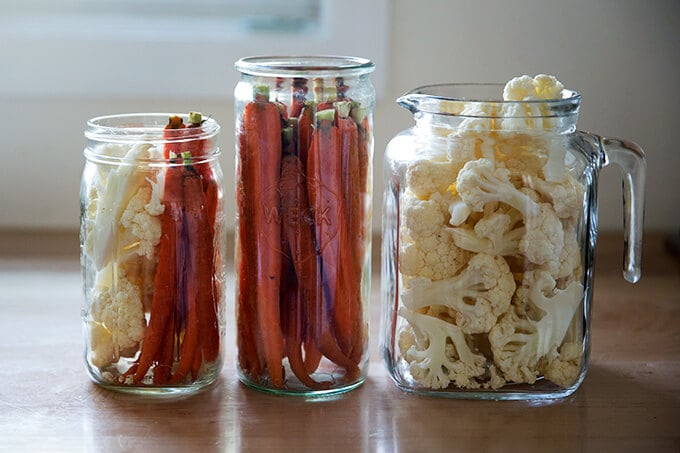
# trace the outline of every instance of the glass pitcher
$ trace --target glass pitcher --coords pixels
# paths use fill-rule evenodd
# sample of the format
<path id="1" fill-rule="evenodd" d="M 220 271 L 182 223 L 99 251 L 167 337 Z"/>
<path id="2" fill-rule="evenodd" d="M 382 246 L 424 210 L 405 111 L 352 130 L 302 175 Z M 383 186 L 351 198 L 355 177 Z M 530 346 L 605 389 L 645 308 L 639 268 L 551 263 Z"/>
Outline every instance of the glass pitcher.
<path id="1" fill-rule="evenodd" d="M 415 126 L 396 135 L 387 146 L 384 171 L 386 184 L 383 209 L 382 288 L 383 318 L 381 348 L 390 375 L 403 391 L 461 398 L 522 399 L 563 397 L 575 392 L 585 377 L 589 351 L 594 252 L 597 232 L 597 185 L 599 170 L 613 163 L 623 171 L 625 248 L 624 278 L 634 284 L 640 277 L 646 163 L 642 149 L 633 143 L 576 130 L 581 95 L 562 89 L 557 99 L 510 101 L 498 100 L 504 85 L 486 84 L 449 84 L 420 87 L 396 101 L 414 114 Z"/>

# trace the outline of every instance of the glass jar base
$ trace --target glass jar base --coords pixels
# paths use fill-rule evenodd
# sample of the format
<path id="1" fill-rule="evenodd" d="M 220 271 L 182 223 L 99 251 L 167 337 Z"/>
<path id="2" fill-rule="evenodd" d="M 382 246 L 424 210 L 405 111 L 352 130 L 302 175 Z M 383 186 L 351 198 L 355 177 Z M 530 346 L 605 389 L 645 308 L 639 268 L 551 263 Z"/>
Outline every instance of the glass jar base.
<path id="1" fill-rule="evenodd" d="M 326 389 L 311 389 L 307 387 L 300 386 L 296 387 L 291 386 L 282 388 L 276 388 L 268 386 L 255 382 L 250 378 L 239 373 L 239 380 L 247 387 L 263 392 L 276 395 L 289 396 L 293 396 L 309 398 L 332 398 L 356 389 L 364 383 L 366 377 L 362 377 L 356 381 L 348 384 Z"/>
<path id="2" fill-rule="evenodd" d="M 135 386 L 114 385 L 105 383 L 93 381 L 99 386 L 107 390 L 122 393 L 143 396 L 162 397 L 176 397 L 185 396 L 197 393 L 205 389 L 214 382 L 201 382 L 189 385 L 173 387 Z"/>
<path id="3" fill-rule="evenodd" d="M 578 386 L 566 389 L 547 391 L 541 391 L 529 390 L 525 391 L 501 390 L 494 391 L 486 390 L 479 391 L 475 390 L 445 390 L 417 389 L 410 387 L 401 385 L 397 383 L 397 387 L 404 392 L 422 396 L 457 399 L 474 400 L 488 400 L 499 401 L 503 400 L 518 401 L 540 401 L 561 400 L 573 394 L 578 388 Z"/>

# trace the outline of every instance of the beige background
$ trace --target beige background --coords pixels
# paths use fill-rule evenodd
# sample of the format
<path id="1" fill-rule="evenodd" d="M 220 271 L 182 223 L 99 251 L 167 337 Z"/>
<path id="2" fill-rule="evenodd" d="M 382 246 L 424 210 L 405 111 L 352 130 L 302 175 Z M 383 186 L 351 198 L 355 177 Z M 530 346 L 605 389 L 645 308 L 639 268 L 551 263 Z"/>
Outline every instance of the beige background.
<path id="1" fill-rule="evenodd" d="M 392 135 L 413 124 L 409 113 L 395 105 L 394 98 L 419 85 L 443 82 L 502 82 L 519 74 L 553 73 L 570 88 L 581 92 L 584 98 L 579 128 L 601 134 L 627 138 L 640 144 L 647 151 L 649 171 L 646 224 L 647 230 L 674 231 L 680 227 L 680 196 L 679 192 L 680 151 L 672 135 L 680 131 L 680 3 L 676 0 L 634 0 L 464 1 L 436 0 L 423 1 L 396 0 L 391 3 L 388 64 L 376 69 L 387 72 L 384 93 L 376 107 L 375 190 L 375 228 L 379 227 L 383 149 Z M 0 229 L 50 228 L 75 231 L 78 221 L 78 187 L 82 166 L 83 130 L 86 119 L 102 114 L 141 111 L 180 111 L 199 110 L 214 116 L 224 129 L 220 136 L 229 217 L 233 214 L 233 102 L 225 97 L 197 103 L 171 99 L 108 99 L 94 94 L 77 98 L 0 96 L 0 158 Z M 615 169 L 604 169 L 600 182 L 600 229 L 620 230 L 622 217 L 620 177 Z"/>

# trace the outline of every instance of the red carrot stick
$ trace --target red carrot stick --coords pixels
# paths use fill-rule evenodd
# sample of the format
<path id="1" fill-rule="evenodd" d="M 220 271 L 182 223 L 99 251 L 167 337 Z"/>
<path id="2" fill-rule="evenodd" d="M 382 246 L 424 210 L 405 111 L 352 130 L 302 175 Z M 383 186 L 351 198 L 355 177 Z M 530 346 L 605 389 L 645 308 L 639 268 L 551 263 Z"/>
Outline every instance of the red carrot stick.
<path id="1" fill-rule="evenodd" d="M 168 383 L 171 377 L 171 373 L 174 360 L 175 344 L 174 338 L 175 312 L 174 308 L 170 313 L 166 326 L 166 328 L 170 327 L 170 332 L 172 332 L 172 337 L 166 338 L 161 347 L 162 347 L 157 363 L 153 370 L 153 383 L 156 385 L 163 385 Z"/>
<path id="2" fill-rule="evenodd" d="M 219 333 L 216 317 L 210 314 L 214 309 L 212 277 L 213 268 L 212 261 L 212 230 L 208 222 L 201 175 L 185 161 L 183 172 L 183 183 L 185 199 L 185 243 L 187 247 L 187 257 L 183 271 L 186 277 L 185 290 L 185 299 L 187 303 L 186 327 L 181 347 L 179 364 L 170 382 L 175 383 L 181 382 L 195 365 L 195 354 L 205 357 L 210 353 L 214 353 L 213 348 L 219 348 Z M 190 160 L 190 153 L 185 153 L 182 158 Z M 203 336 L 208 340 L 203 343 L 199 342 Z"/>
<path id="3" fill-rule="evenodd" d="M 310 375 L 316 372 L 318 368 L 323 355 L 319 350 L 316 342 L 310 334 L 310 328 L 308 325 L 306 337 L 303 344 L 304 354 L 304 365 L 308 374 Z"/>
<path id="4" fill-rule="evenodd" d="M 357 125 L 349 116 L 351 104 L 347 101 L 336 102 L 337 119 L 342 165 L 342 201 L 346 214 L 344 219 L 345 225 L 340 231 L 340 261 L 342 265 L 340 269 L 340 284 L 339 295 L 334 311 L 336 323 L 340 319 L 341 325 L 348 329 L 349 342 L 348 351 L 352 358 L 351 352 L 356 345 L 363 349 L 363 338 L 361 326 L 362 317 L 361 286 L 363 255 L 363 250 L 360 246 L 363 217 L 361 210 L 361 196 L 359 182 L 359 141 Z"/>
<path id="5" fill-rule="evenodd" d="M 334 124 L 335 110 L 325 110 L 317 113 L 317 124 L 310 149 L 307 168 L 308 174 L 307 184 L 310 204 L 314 213 L 316 246 L 318 255 L 321 262 L 319 282 L 322 289 L 323 301 L 320 305 L 317 317 L 319 331 L 315 333 L 319 350 L 332 361 L 346 368 L 348 373 L 354 375 L 359 371 L 355 364 L 349 359 L 344 351 L 349 351 L 351 344 L 351 331 L 346 317 L 334 316 L 334 326 L 330 325 L 329 319 L 335 314 L 339 297 L 345 298 L 338 291 L 340 238 L 347 234 L 341 231 L 346 228 L 344 219 L 345 213 L 342 203 L 342 162 L 339 150 L 339 136 Z"/>
<path id="6" fill-rule="evenodd" d="M 240 370 L 253 379 L 258 379 L 264 366 L 260 358 L 257 333 L 259 329 L 257 320 L 256 295 L 257 280 L 255 256 L 251 250 L 256 241 L 252 226 L 252 220 L 255 215 L 254 210 L 256 206 L 252 199 L 253 194 L 250 188 L 252 184 L 252 160 L 254 156 L 246 152 L 246 136 L 244 130 L 239 135 L 239 157 L 236 170 L 237 176 L 237 188 L 236 192 L 238 217 L 237 246 L 235 260 L 239 263 L 238 274 L 236 313 L 238 360 Z"/>
<path id="7" fill-rule="evenodd" d="M 207 155 L 208 139 L 195 139 L 188 142 L 188 151 L 193 162 L 192 166 L 201 177 L 203 194 L 202 199 L 205 205 L 205 227 L 209 232 L 211 238 L 218 233 L 215 229 L 217 219 L 216 215 L 221 194 L 221 189 L 214 174 L 214 170 L 209 162 L 201 162 Z M 200 342 L 203 355 L 202 360 L 208 363 L 215 361 L 219 357 L 220 349 L 220 340 L 218 322 L 218 315 L 219 289 L 214 284 L 210 296 L 211 306 L 200 307 L 200 315 L 204 318 L 200 321 L 205 326 L 200 329 Z M 212 240 L 203 245 L 209 253 L 212 270 L 202 269 L 205 274 L 202 278 L 209 278 L 212 283 L 221 263 L 217 260 L 221 257 L 216 256 Z M 189 117 L 189 125 L 186 132 L 189 137 L 202 133 L 201 125 L 204 121 L 200 112 L 190 112 Z M 195 362 L 192 368 L 196 367 L 199 360 Z"/>
<path id="8" fill-rule="evenodd" d="M 246 227 L 254 229 L 254 239 L 243 252 L 256 256 L 255 270 L 257 277 L 256 299 L 257 309 L 257 317 L 267 369 L 273 387 L 283 387 L 282 361 L 283 353 L 283 340 L 280 323 L 279 302 L 279 293 L 281 273 L 281 253 L 271 247 L 281 247 L 281 229 L 278 218 L 280 199 L 277 189 L 281 162 L 281 119 L 279 110 L 275 104 L 268 101 L 268 87 L 255 87 L 255 100 L 246 105 L 243 117 L 244 148 L 240 150 L 241 156 L 248 154 L 247 161 L 250 167 L 247 171 L 248 178 L 244 184 L 244 190 L 249 191 L 253 196 L 247 200 L 254 204 L 246 209 L 254 215 L 248 221 L 253 223 Z"/>
<path id="9" fill-rule="evenodd" d="M 308 158 L 309 148 L 311 144 L 312 134 L 314 129 L 315 121 L 316 105 L 311 101 L 307 101 L 304 105 L 299 116 L 299 119 L 297 127 L 297 154 L 305 168 Z"/>
<path id="10" fill-rule="evenodd" d="M 363 272 L 363 260 L 367 240 L 370 234 L 369 230 L 370 226 L 366 220 L 371 201 L 370 198 L 371 191 L 369 177 L 372 170 L 370 163 L 370 157 L 372 153 L 372 137 L 369 123 L 369 119 L 365 108 L 361 107 L 358 103 L 352 102 L 351 117 L 357 125 L 358 131 L 358 161 L 359 177 L 356 185 L 359 196 L 359 200 L 358 211 L 355 215 L 359 224 L 358 237 L 354 239 L 355 255 L 359 260 L 358 265 L 359 272 Z M 363 348 L 355 349 L 358 348 L 358 344 L 364 345 L 366 343 L 365 339 L 368 332 L 368 326 L 366 322 L 362 322 L 359 330 L 355 336 L 355 347 L 353 348 L 352 357 L 356 358 L 360 352 L 363 353 Z"/>
<path id="11" fill-rule="evenodd" d="M 164 367 L 170 366 L 167 358 L 173 356 L 168 350 L 174 342 L 175 332 L 173 314 L 179 302 L 178 291 L 180 280 L 181 266 L 178 261 L 178 252 L 183 234 L 183 207 L 184 201 L 181 168 L 171 165 L 166 170 L 163 200 L 164 210 L 160 216 L 161 228 L 161 235 L 159 243 L 159 255 L 149 320 L 134 374 L 134 382 L 140 382 L 154 363 L 159 360 Z M 174 131 L 184 126 L 179 116 L 171 117 L 164 133 L 164 137 L 173 137 Z M 170 158 L 174 156 L 172 149 L 176 145 L 171 143 L 166 146 L 164 153 Z M 160 384 L 164 384 L 164 371 L 155 380 Z"/>
<path id="12" fill-rule="evenodd" d="M 307 334 L 307 327 L 316 324 L 315 307 L 319 306 L 317 300 L 319 284 L 313 229 L 307 215 L 309 208 L 305 179 L 302 163 L 297 156 L 289 154 L 283 157 L 279 185 L 282 203 L 282 234 L 289 247 L 295 272 L 297 285 L 292 294 L 285 296 L 290 298 L 292 307 L 288 315 L 286 347 L 291 370 L 301 382 L 308 387 L 315 389 L 328 388 L 329 382 L 319 383 L 311 378 L 302 356 L 302 343 Z M 317 361 L 312 372 L 316 369 Z"/>
<path id="13" fill-rule="evenodd" d="M 305 104 L 305 99 L 308 91 L 307 82 L 307 78 L 293 78 L 291 86 L 291 94 L 290 117 L 293 118 L 298 118 Z"/>

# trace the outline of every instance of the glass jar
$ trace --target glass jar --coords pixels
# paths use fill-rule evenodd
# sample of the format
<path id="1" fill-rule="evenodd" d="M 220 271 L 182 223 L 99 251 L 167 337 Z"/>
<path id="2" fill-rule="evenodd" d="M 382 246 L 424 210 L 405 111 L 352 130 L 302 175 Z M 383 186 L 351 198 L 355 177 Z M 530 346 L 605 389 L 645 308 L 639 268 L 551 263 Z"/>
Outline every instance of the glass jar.
<path id="1" fill-rule="evenodd" d="M 180 393 L 194 391 L 214 381 L 222 367 L 225 237 L 222 174 L 218 159 L 220 152 L 213 141 L 220 128 L 214 120 L 194 112 L 188 115 L 135 114 L 98 117 L 88 121 L 86 131 L 85 165 L 81 185 L 81 261 L 85 300 L 83 312 L 86 366 L 93 381 L 110 389 L 141 393 Z"/>
<path id="2" fill-rule="evenodd" d="M 503 85 L 450 85 L 423 86 L 399 98 L 397 102 L 415 115 L 415 126 L 396 135 L 387 146 L 384 171 L 386 186 L 383 211 L 382 286 L 383 319 L 381 348 L 388 371 L 399 388 L 415 393 L 462 398 L 501 399 L 560 398 L 575 392 L 584 378 L 588 359 L 594 252 L 597 230 L 597 183 L 599 170 L 613 162 L 623 171 L 626 248 L 624 276 L 630 283 L 639 279 L 646 163 L 641 149 L 632 143 L 576 131 L 581 95 L 568 90 L 557 90 L 557 99 L 502 100 Z M 530 84 L 546 81 L 538 76 Z M 504 90 L 514 89 L 511 81 Z"/>
<path id="3" fill-rule="evenodd" d="M 237 210 L 235 255 L 238 368 L 241 381 L 251 387 L 275 393 L 322 395 L 350 390 L 363 382 L 367 373 L 368 307 L 370 288 L 371 213 L 374 91 L 369 76 L 375 65 L 360 57 L 307 57 L 252 57 L 239 60 L 236 65 L 242 78 L 235 89 Z"/>

